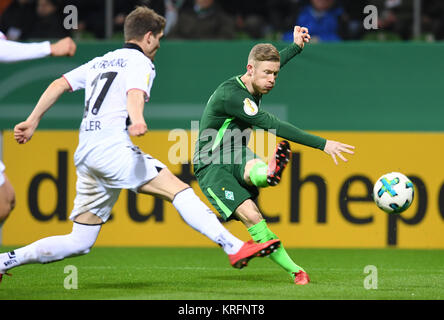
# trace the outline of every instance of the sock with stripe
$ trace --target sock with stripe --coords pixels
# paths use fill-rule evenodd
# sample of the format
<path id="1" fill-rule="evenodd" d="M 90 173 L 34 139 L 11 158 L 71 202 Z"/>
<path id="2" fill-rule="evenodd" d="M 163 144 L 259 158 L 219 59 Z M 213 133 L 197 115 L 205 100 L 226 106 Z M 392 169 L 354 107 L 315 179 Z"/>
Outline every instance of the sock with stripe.
<path id="1" fill-rule="evenodd" d="M 303 268 L 295 264 L 286 251 L 281 242 L 281 246 L 273 253 L 269 256 L 271 260 L 280 266 L 286 271 L 294 278 L 293 272 L 304 271 Z M 247 229 L 254 241 L 262 243 L 274 239 L 279 239 L 268 227 L 265 220 L 262 221 L 251 227 Z"/>

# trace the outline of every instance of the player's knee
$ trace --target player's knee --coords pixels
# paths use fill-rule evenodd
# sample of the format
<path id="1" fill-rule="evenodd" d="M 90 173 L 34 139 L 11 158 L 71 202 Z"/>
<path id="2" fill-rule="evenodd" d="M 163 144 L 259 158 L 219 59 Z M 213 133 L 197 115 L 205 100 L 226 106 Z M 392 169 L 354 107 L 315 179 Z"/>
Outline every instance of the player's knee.
<path id="1" fill-rule="evenodd" d="M 191 189 L 190 185 L 184 182 L 183 181 L 179 189 L 179 191 L 175 194 L 177 195 L 179 193 L 188 189 Z"/>
<path id="2" fill-rule="evenodd" d="M 178 195 L 187 190 L 192 190 L 192 189 L 187 183 L 183 182 L 180 179 L 180 184 L 173 193 L 171 198 L 170 201 L 172 202 L 176 199 Z M 193 192 L 194 194 L 194 191 Z"/>

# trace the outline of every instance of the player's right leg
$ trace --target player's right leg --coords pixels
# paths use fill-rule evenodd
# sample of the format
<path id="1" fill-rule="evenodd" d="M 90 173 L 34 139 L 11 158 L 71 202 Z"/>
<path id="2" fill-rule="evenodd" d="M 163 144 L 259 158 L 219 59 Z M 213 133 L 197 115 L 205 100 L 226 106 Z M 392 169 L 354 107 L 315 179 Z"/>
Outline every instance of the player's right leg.
<path id="1" fill-rule="evenodd" d="M 10 252 L 0 254 L 0 279 L 9 270 L 17 266 L 34 263 L 48 263 L 58 261 L 70 257 L 87 254 L 95 243 L 101 229 L 102 224 L 106 222 L 110 215 L 111 210 L 119 195 L 120 189 L 107 188 L 95 176 L 90 174 L 86 166 L 80 165 L 77 169 L 76 197 L 74 201 L 74 207 L 70 217 L 73 222 L 73 227 L 70 234 L 54 236 L 41 239 L 24 247 L 16 249 Z"/>
<path id="2" fill-rule="evenodd" d="M 183 182 L 170 172 L 165 166 L 160 171 L 156 177 L 138 189 L 139 192 L 151 195 L 165 199 L 171 202 L 184 220 L 189 225 L 194 229 L 208 237 L 212 241 L 221 246 L 228 256 L 232 266 L 236 268 L 241 268 L 245 267 L 251 258 L 266 256 L 278 247 L 280 240 L 275 240 L 258 244 L 249 242 L 245 243 L 234 236 L 223 226 L 212 211 L 200 200 L 191 187 Z"/>
<path id="3" fill-rule="evenodd" d="M 76 217 L 71 233 L 65 235 L 61 235 L 44 238 L 28 245 L 9 252 L 0 254 L 0 282 L 1 282 L 3 274 L 7 274 L 7 271 L 15 267 L 22 265 L 34 263 L 41 263 L 43 264 L 58 261 L 70 257 L 87 254 L 95 243 L 102 225 L 100 218 L 90 213 L 86 213 Z M 94 222 L 100 222 L 97 224 L 90 224 Z"/>
<path id="4" fill-rule="evenodd" d="M 289 160 L 291 152 L 287 141 L 282 141 L 277 146 L 272 158 L 267 166 L 264 162 L 251 155 L 245 158 L 242 165 L 236 167 L 234 174 L 241 183 L 245 183 L 253 189 L 260 187 L 264 187 L 276 184 L 271 182 L 279 182 L 283 170 L 286 166 Z M 255 199 L 253 192 L 252 197 L 241 203 L 236 209 L 235 214 L 239 220 L 241 220 L 247 228 L 254 241 L 261 242 L 268 241 L 271 239 L 277 239 L 277 237 L 268 227 L 255 203 L 250 199 Z M 270 259 L 276 263 L 289 273 L 293 278 L 296 284 L 307 284 L 309 281 L 309 277 L 302 268 L 294 263 L 282 245 L 277 251 L 270 255 Z"/>

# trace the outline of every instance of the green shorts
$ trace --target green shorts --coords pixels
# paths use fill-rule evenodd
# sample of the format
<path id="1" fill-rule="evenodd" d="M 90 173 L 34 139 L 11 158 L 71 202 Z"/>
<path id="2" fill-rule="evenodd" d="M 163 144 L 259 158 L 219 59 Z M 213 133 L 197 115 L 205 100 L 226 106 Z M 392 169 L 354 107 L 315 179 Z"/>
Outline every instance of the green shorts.
<path id="1" fill-rule="evenodd" d="M 236 218 L 232 215 L 239 206 L 247 199 L 251 199 L 255 201 L 259 194 L 259 189 L 255 186 L 251 186 L 246 184 L 243 177 L 246 163 L 256 155 L 250 154 L 244 158 L 241 164 L 211 164 L 197 171 L 195 175 L 201 189 L 207 198 L 225 221 Z"/>

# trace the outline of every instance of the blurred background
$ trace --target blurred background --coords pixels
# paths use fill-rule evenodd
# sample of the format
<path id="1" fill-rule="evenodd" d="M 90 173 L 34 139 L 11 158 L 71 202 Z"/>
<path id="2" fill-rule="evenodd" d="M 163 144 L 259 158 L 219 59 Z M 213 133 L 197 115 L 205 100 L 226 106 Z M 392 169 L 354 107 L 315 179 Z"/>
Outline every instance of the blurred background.
<path id="1" fill-rule="evenodd" d="M 358 40 L 397 41 L 419 40 L 424 41 L 441 41 L 444 37 L 444 2 L 439 0 L 263 0 L 259 1 L 251 0 L 91 0 L 87 1 L 75 0 L 0 0 L 0 28 L 10 40 L 21 40 L 57 38 L 69 35 L 78 40 L 89 39 L 121 39 L 124 17 L 137 5 L 147 5 L 167 18 L 166 39 L 265 39 L 289 41 L 292 37 L 289 33 L 294 25 L 304 25 L 310 28 L 314 41 L 327 42 Z M 63 29 L 64 8 L 69 5 L 74 5 L 78 10 L 78 30 L 69 30 Z M 375 5 L 378 10 L 377 30 L 367 30 L 362 26 L 365 15 L 363 8 L 368 5 Z"/>

